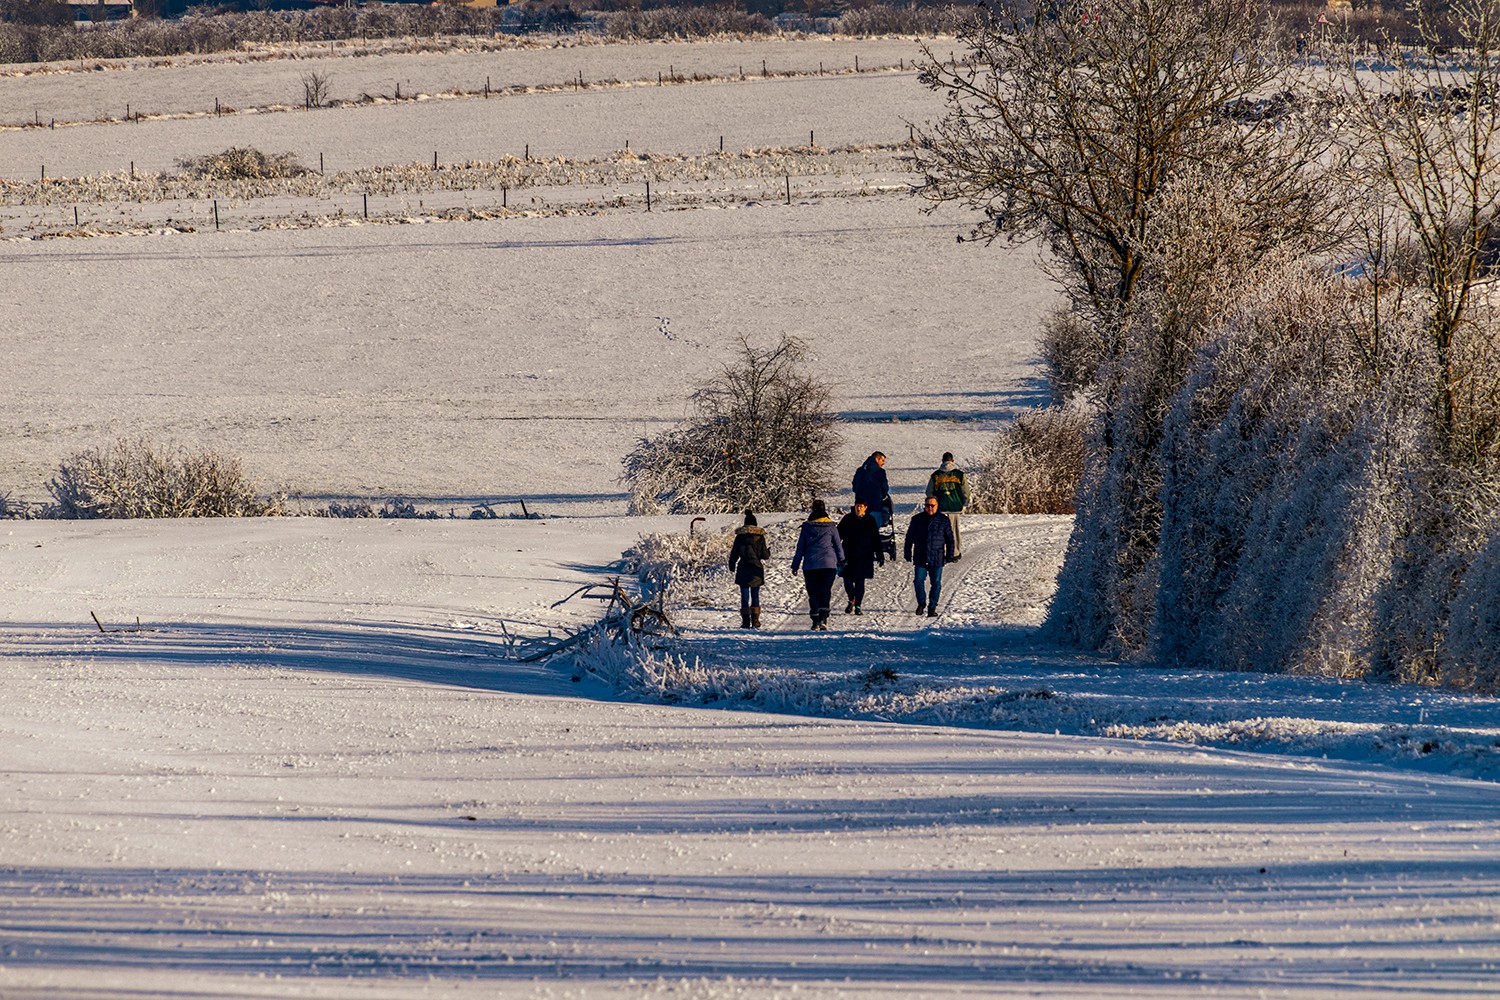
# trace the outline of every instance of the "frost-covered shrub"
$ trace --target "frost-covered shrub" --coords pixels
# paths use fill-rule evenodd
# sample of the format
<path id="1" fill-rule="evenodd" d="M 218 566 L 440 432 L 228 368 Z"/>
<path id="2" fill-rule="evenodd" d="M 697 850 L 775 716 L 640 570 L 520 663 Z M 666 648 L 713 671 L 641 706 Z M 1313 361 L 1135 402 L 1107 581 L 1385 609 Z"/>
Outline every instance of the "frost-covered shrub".
<path id="1" fill-rule="evenodd" d="M 713 601 L 713 590 L 724 573 L 733 539 L 732 530 L 699 534 L 659 533 L 644 533 L 624 556 L 634 565 L 642 593 L 650 599 L 670 588 L 674 603 L 679 606 Z"/>
<path id="2" fill-rule="evenodd" d="M 1100 365 L 1106 360 L 1101 353 L 1099 338 L 1081 312 L 1070 307 L 1055 311 L 1044 318 L 1038 348 L 1052 404 L 1062 406 L 1097 382 Z"/>
<path id="3" fill-rule="evenodd" d="M 49 514 L 65 519 L 268 516 L 282 513 L 280 497 L 261 498 L 254 484 L 245 477 L 238 460 L 213 450 L 161 445 L 144 440 L 120 439 L 110 447 L 85 450 L 66 459 L 46 486 L 54 501 Z"/>
<path id="4" fill-rule="evenodd" d="M 232 147 L 222 152 L 178 160 L 178 167 L 189 177 L 214 181 L 279 179 L 299 177 L 311 173 L 291 154 L 268 154 L 251 147 Z"/>
<path id="5" fill-rule="evenodd" d="M 1031 514 L 1072 514 L 1084 458 L 1084 435 L 1092 415 L 1081 404 L 1067 407 L 1039 408 L 1020 415 L 1010 426 L 1000 431 L 991 447 L 968 469 L 973 511 L 980 513 Z"/>
<path id="6" fill-rule="evenodd" d="M 760 349 L 742 338 L 738 358 L 693 392 L 694 416 L 685 425 L 643 440 L 623 461 L 623 478 L 631 490 L 630 511 L 635 514 L 731 512 L 741 510 L 786 510 L 800 508 L 830 488 L 830 472 L 840 444 L 829 388 L 806 371 L 808 349 L 802 341 L 784 335 L 776 345 Z"/>

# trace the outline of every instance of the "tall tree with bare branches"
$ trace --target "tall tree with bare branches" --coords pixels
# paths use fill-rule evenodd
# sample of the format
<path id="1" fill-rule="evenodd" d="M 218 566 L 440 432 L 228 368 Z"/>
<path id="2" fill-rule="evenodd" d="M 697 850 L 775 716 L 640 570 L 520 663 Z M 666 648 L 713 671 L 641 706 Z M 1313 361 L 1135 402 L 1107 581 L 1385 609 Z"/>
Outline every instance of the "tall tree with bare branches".
<path id="1" fill-rule="evenodd" d="M 1278 48 L 1260 0 L 1058 0 L 1053 3 L 1011 6 L 975 21 L 961 36 L 963 58 L 930 58 L 923 79 L 946 96 L 946 115 L 922 133 L 916 155 L 926 178 L 921 192 L 934 202 L 955 202 L 982 213 L 971 238 L 1043 241 L 1056 277 L 1078 313 L 1093 396 L 1101 408 L 1078 501 L 1078 519 L 1051 622 L 1063 638 L 1091 648 L 1139 649 L 1153 615 L 1152 576 L 1160 525 L 1162 420 L 1201 343 L 1206 322 L 1236 294 L 1235 284 L 1287 249 L 1315 247 L 1333 228 L 1339 210 L 1326 185 L 1328 141 L 1324 129 L 1304 125 L 1289 94 L 1296 63 Z"/>

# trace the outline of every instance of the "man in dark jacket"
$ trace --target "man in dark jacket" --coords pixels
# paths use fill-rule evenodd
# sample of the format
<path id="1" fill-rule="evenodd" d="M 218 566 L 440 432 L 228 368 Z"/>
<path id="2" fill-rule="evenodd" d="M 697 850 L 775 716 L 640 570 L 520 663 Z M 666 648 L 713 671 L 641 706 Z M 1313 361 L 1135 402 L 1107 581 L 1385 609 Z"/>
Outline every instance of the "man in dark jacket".
<path id="1" fill-rule="evenodd" d="M 881 452 L 877 451 L 872 453 L 854 474 L 852 484 L 855 503 L 863 502 L 880 525 L 886 523 L 883 519 L 888 508 L 889 491 L 887 474 L 884 470 L 886 456 Z"/>
<path id="2" fill-rule="evenodd" d="M 906 561 L 914 563 L 914 585 L 918 603 L 915 614 L 936 617 L 944 563 L 952 561 L 954 552 L 954 538 L 948 518 L 938 510 L 938 501 L 934 496 L 925 500 L 925 509 L 913 517 L 905 537 L 904 554 Z M 926 583 L 929 576 L 931 580 L 931 592 L 929 598 Z"/>

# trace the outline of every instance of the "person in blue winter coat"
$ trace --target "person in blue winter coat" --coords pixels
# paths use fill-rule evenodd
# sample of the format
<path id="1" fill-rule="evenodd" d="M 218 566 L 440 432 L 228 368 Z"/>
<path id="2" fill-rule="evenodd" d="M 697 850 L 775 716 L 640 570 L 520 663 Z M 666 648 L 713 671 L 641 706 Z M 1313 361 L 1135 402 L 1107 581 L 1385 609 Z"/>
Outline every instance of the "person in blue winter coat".
<path id="1" fill-rule="evenodd" d="M 823 500 L 817 499 L 812 502 L 809 518 L 802 524 L 790 571 L 795 575 L 802 569 L 808 597 L 812 630 L 827 630 L 833 583 L 845 559 L 843 546 L 836 525 L 829 516 Z"/>
<path id="2" fill-rule="evenodd" d="M 884 525 L 889 499 L 888 478 L 884 468 L 886 461 L 884 453 L 877 451 L 872 453 L 854 474 L 852 482 L 855 503 L 864 503 L 880 525 Z"/>
<path id="3" fill-rule="evenodd" d="M 925 509 L 913 517 L 905 537 L 904 554 L 906 562 L 914 562 L 914 585 L 917 601 L 916 614 L 936 618 L 943 568 L 946 563 L 953 561 L 955 540 L 948 518 L 938 510 L 937 497 L 927 497 L 925 503 Z M 931 581 L 931 592 L 929 597 L 926 584 L 929 577 Z"/>

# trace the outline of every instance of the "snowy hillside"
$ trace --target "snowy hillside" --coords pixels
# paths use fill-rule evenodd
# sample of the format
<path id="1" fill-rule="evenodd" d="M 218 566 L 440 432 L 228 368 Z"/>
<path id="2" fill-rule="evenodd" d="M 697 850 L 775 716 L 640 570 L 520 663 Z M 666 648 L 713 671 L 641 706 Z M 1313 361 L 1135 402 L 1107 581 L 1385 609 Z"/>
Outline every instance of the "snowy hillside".
<path id="1" fill-rule="evenodd" d="M 796 512 L 765 513 L 774 548 L 764 631 L 739 630 L 728 578 L 711 573 L 682 588 L 678 640 L 634 664 L 597 654 L 524 663 L 519 654 L 590 623 L 600 606 L 570 593 L 631 570 L 622 558 L 643 532 L 720 532 L 733 518 L 625 518 L 618 460 L 639 437 L 683 416 L 691 384 L 724 360 L 736 337 L 803 336 L 844 420 L 843 470 L 882 448 L 903 519 L 944 449 L 971 461 L 1006 417 L 1040 401 L 1033 337 L 1055 299 L 1032 249 L 957 244 L 958 215 L 923 215 L 899 184 L 904 118 L 932 104 L 908 71 L 482 96 L 208 117 L 186 83 L 274 103 L 305 66 L 211 59 L 82 71 L 66 66 L 0 80 L 8 124 L 43 105 L 63 109 L 58 129 L 2 129 L 0 492 L 35 501 L 63 457 L 126 435 L 215 446 L 308 511 L 331 500 L 401 497 L 454 517 L 438 520 L 0 521 L 0 998 L 285 997 L 925 997 L 1492 998 L 1500 981 L 1500 712 L 1495 701 L 1419 689 L 1118 664 L 1062 652 L 1036 635 L 1071 523 L 1059 517 L 967 517 L 964 559 L 950 568 L 939 619 L 913 616 L 906 564 L 882 567 L 861 615 L 811 635 L 788 563 Z M 575 173 L 517 208 L 492 183 L 445 189 L 435 210 L 411 162 L 550 143 L 549 156 L 614 156 L 619 145 L 703 155 L 723 131 L 756 148 L 747 177 L 711 172 L 645 199 Z M 209 199 L 121 201 L 59 202 L 137 157 L 141 171 L 248 143 L 414 184 L 379 196 L 368 225 L 350 193 L 260 192 L 225 198 L 217 233 Z M 468 89 L 509 58 L 506 85 L 566 81 L 573 52 L 391 56 L 400 78 Z M 590 47 L 590 78 L 640 81 L 659 63 L 719 74 L 748 55 L 732 46 Z M 771 55 L 806 72 L 856 43 L 785 42 Z M 381 73 L 381 59 L 317 56 L 339 88 Z M 94 122 L 139 93 L 172 118 Z M 909 42 L 858 48 L 887 62 Z M 830 143 L 880 147 L 838 159 Z M 476 503 L 503 516 L 467 520 Z"/>

